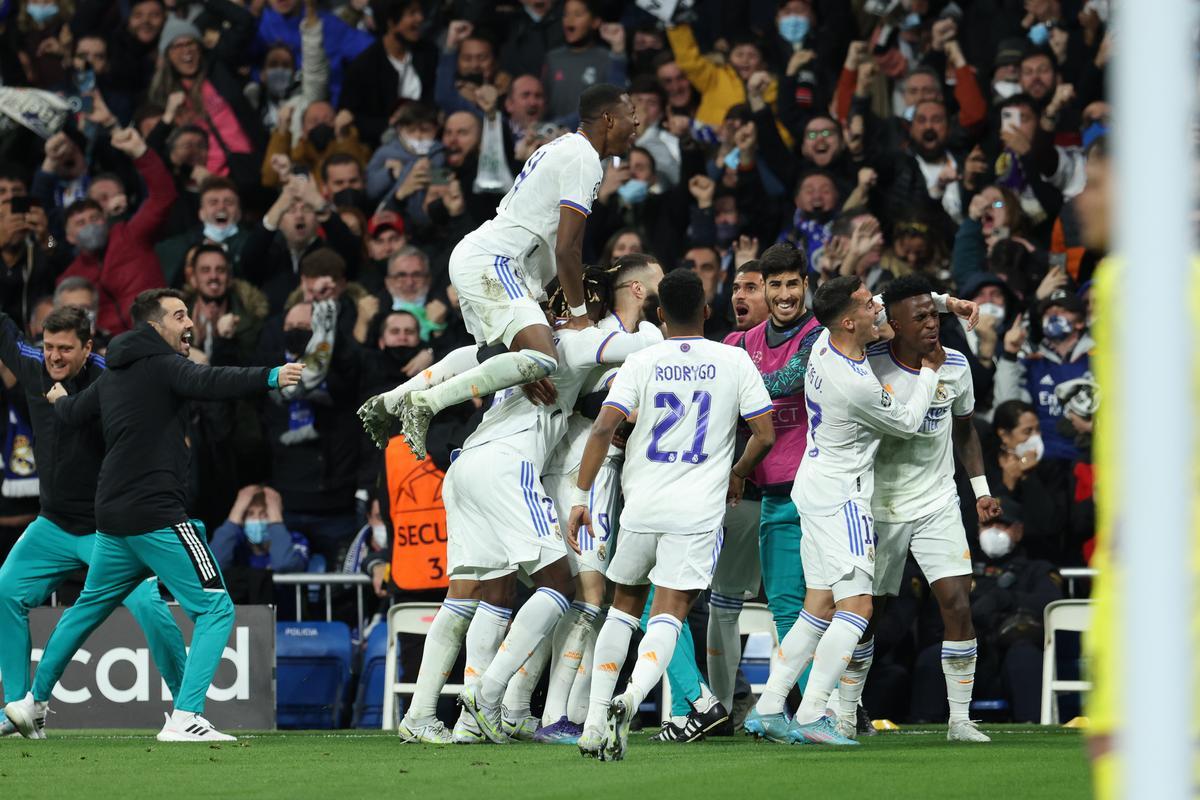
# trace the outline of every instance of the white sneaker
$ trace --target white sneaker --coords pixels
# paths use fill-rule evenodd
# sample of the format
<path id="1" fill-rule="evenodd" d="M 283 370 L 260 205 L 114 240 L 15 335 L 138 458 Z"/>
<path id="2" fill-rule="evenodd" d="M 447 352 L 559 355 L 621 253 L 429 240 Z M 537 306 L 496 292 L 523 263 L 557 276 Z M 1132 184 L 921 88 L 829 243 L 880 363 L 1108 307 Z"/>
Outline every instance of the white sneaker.
<path id="1" fill-rule="evenodd" d="M 835 724 L 835 727 L 839 735 L 852 740 L 856 740 L 858 734 L 856 720 L 855 718 L 845 719 L 838 717 Z"/>
<path id="2" fill-rule="evenodd" d="M 992 741 L 989 737 L 978 729 L 976 722 L 971 720 L 960 720 L 951 722 L 948 727 L 947 740 L 952 741 L 972 742 L 983 743 Z"/>
<path id="3" fill-rule="evenodd" d="M 453 744 L 481 744 L 487 741 L 472 715 L 464 711 L 460 716 L 453 730 L 452 739 Z"/>
<path id="4" fill-rule="evenodd" d="M 45 728 L 48 711 L 48 702 L 36 702 L 31 693 L 27 693 L 25 697 L 20 700 L 7 704 L 4 709 L 6 718 L 20 735 L 28 739 L 46 739 Z"/>
<path id="5" fill-rule="evenodd" d="M 505 734 L 515 741 L 534 741 L 534 735 L 540 726 L 540 719 L 531 715 L 518 716 L 510 714 L 505 708 L 502 712 L 502 728 Z"/>
<path id="6" fill-rule="evenodd" d="M 212 724 L 199 714 L 179 710 L 175 710 L 169 715 L 164 714 L 166 720 L 162 729 L 157 735 L 157 740 L 161 742 L 226 742 L 237 741 L 236 737 L 218 732 Z"/>
<path id="7" fill-rule="evenodd" d="M 582 756 L 586 758 L 599 758 L 604 744 L 605 734 L 604 730 L 596 727 L 589 727 L 584 729 L 577 742 L 577 745 Z"/>
<path id="8" fill-rule="evenodd" d="M 447 731 L 443 723 L 435 717 L 430 717 L 418 720 L 413 720 L 406 716 L 398 727 L 397 732 L 402 742 L 410 743 L 422 743 L 443 745 L 453 743 L 451 733 Z"/>

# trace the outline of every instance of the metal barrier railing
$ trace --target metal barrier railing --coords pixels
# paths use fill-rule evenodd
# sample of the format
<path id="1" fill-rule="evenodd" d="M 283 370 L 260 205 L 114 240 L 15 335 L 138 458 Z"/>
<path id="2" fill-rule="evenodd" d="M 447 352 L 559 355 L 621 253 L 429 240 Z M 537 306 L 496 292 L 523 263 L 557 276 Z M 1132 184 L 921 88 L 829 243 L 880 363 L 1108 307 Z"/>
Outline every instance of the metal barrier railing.
<path id="1" fill-rule="evenodd" d="M 1065 579 L 1067 586 L 1066 596 L 1069 598 L 1075 598 L 1075 582 L 1078 580 L 1090 580 L 1096 577 L 1100 573 L 1097 569 L 1086 567 L 1072 567 L 1059 569 L 1059 574 Z"/>
<path id="2" fill-rule="evenodd" d="M 362 620 L 364 612 L 364 586 L 372 586 L 371 578 L 362 574 L 323 573 L 294 573 L 290 574 L 276 574 L 271 577 L 275 586 L 294 586 L 297 621 L 302 621 L 303 610 L 302 591 L 305 587 L 322 584 L 325 598 L 326 621 L 332 621 L 332 591 L 334 587 L 345 587 L 354 586 L 356 590 L 357 620 Z"/>

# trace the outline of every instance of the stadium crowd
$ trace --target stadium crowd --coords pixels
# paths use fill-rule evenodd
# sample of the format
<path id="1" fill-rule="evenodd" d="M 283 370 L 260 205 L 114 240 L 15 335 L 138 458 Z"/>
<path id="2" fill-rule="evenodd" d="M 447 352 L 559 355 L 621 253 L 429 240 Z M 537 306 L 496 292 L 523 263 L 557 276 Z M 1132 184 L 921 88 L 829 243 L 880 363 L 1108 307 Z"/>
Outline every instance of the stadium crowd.
<path id="1" fill-rule="evenodd" d="M 1016 720 L 1037 718 L 1042 608 L 1064 591 L 1058 568 L 1086 564 L 1094 526 L 1090 423 L 1100 398 L 1089 368 L 1090 278 L 1101 256 L 1080 235 L 1090 156 L 1106 147 L 1107 0 L 742 0 L 695 0 L 690 11 L 662 21 L 629 0 L 121 0 L 4 0 L 0 10 L 0 310 L 35 347 L 53 308 L 82 306 L 93 321 L 95 352 L 131 326 L 130 303 L 145 288 L 182 289 L 196 327 L 191 359 L 215 365 L 307 364 L 299 391 L 274 391 L 263 400 L 195 402 L 188 413 L 191 513 L 203 521 L 236 602 L 271 600 L 270 572 L 365 571 L 385 597 L 391 527 L 380 507 L 386 465 L 354 415 L 363 400 L 407 380 L 455 348 L 470 343 L 446 269 L 453 245 L 491 216 L 531 152 L 576 127 L 579 95 L 597 81 L 627 86 L 640 125 L 634 150 L 606 164 L 584 241 L 584 263 L 606 265 L 629 253 L 648 253 L 664 267 L 698 272 L 712 310 L 705 335 L 718 340 L 771 318 L 757 259 L 772 243 L 791 242 L 807 256 L 809 291 L 837 275 L 859 275 L 874 292 L 911 272 L 980 307 L 977 327 L 944 314 L 941 340 L 968 355 L 988 481 L 1005 514 L 979 537 L 973 494 L 960 474 L 960 495 L 975 567 L 971 602 L 981 647 L 976 697 L 1005 697 Z M 945 719 L 938 605 L 911 562 L 900 595 L 880 622 L 866 707 L 898 721 Z M 0 501 L 0 562 L 38 510 L 38 472 L 25 396 L 5 369 Z M 428 440 L 432 462 L 443 470 L 482 414 L 476 400 L 437 416 Z"/>

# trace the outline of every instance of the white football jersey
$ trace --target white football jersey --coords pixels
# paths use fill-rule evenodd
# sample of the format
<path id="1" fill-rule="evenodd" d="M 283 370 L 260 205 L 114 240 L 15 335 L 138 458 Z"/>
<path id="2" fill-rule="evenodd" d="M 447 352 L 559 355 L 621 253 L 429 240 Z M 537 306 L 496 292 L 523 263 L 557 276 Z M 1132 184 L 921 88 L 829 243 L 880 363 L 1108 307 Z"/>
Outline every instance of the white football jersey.
<path id="1" fill-rule="evenodd" d="M 463 450 L 502 440 L 522 454 L 535 466 L 540 476 L 548 459 L 567 431 L 567 421 L 582 390 L 598 365 L 620 363 L 629 354 L 662 340 L 656 327 L 649 326 L 650 330 L 630 333 L 603 330 L 595 327 L 579 330 L 560 328 L 554 332 L 559 365 L 551 377 L 557 391 L 556 404 L 546 406 L 535 404 L 527 398 L 519 386 L 495 394 L 492 405 L 485 414 L 479 426 L 464 442 Z"/>
<path id="2" fill-rule="evenodd" d="M 619 370 L 604 404 L 628 416 L 639 409 L 638 421 L 627 443 L 622 479 L 625 503 L 620 519 L 621 529 L 649 533 L 704 534 L 721 527 L 739 416 L 747 420 L 772 412 L 773 406 L 761 376 L 745 350 L 697 337 L 671 338 L 630 356 Z"/>
<path id="3" fill-rule="evenodd" d="M 871 371 L 865 356 L 857 361 L 843 354 L 831 343 L 829 331 L 824 329 L 813 346 L 805 378 L 805 400 L 809 418 L 806 452 L 796 475 L 792 496 L 799 512 L 816 516 L 828 516 L 836 513 L 849 501 L 855 501 L 865 508 L 870 507 L 873 490 L 873 463 L 883 435 L 911 437 L 922 424 L 938 383 L 937 373 L 927 368 L 921 369 L 909 402 L 900 402 L 882 387 Z"/>
<path id="4" fill-rule="evenodd" d="M 537 149 L 529 158 L 509 191 L 500 202 L 495 216 L 466 237 L 490 253 L 514 257 L 521 264 L 530 289 L 534 291 L 550 282 L 556 275 L 555 248 L 561 207 L 566 207 L 586 217 L 590 216 L 603 174 L 599 153 L 581 132 L 561 136 Z"/>
<path id="5" fill-rule="evenodd" d="M 937 372 L 938 381 L 932 402 L 917 433 L 907 440 L 885 435 L 875 457 L 875 486 L 872 507 L 876 521 L 893 522 L 912 521 L 936 512 L 956 497 L 952 435 L 952 417 L 970 417 L 974 408 L 973 382 L 967 360 L 962 352 L 945 347 L 946 361 Z M 908 403 L 918 389 L 920 370 L 899 363 L 890 345 L 884 344 L 868 350 L 868 361 L 879 383 L 900 403 Z"/>
<path id="6" fill-rule="evenodd" d="M 568 419 L 567 432 L 546 465 L 544 474 L 570 474 L 578 470 L 593 421 L 575 411 Z M 593 370 L 580 392 L 582 396 L 608 388 L 615 377 L 617 369 L 607 366 L 599 366 Z M 662 341 L 662 336 L 658 327 L 644 320 L 639 326 L 638 333 L 643 335 L 648 345 Z M 625 331 L 624 326 L 615 314 L 606 317 L 596 324 L 598 329 L 608 331 Z M 614 446 L 610 446 L 609 457 L 619 456 L 624 452 Z"/>

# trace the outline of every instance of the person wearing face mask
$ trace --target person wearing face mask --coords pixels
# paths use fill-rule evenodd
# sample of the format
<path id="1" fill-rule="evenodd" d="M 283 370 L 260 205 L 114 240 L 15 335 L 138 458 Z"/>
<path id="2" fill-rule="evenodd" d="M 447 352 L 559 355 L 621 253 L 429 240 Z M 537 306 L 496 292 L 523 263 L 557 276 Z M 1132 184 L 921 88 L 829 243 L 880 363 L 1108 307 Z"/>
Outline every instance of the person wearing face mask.
<path id="1" fill-rule="evenodd" d="M 971 615 L 979 645 L 974 690 L 976 697 L 1001 697 L 1008 701 L 1012 722 L 1038 722 L 1040 714 L 1043 615 L 1046 605 L 1063 597 L 1062 580 L 1054 564 L 1027 552 L 1027 510 L 1010 498 L 1000 500 L 1000 516 L 979 530 L 977 552 L 983 552 L 974 562 L 970 598 Z M 911 715 L 914 721 L 929 722 L 946 719 L 945 685 L 941 668 L 942 626 L 936 603 L 927 598 L 921 607 L 919 628 L 923 647 L 914 664 Z"/>
<path id="2" fill-rule="evenodd" d="M 1038 416 L 1033 406 L 1019 400 L 1008 400 L 997 405 L 992 419 L 998 445 L 988 460 L 986 474 L 990 485 L 999 497 L 1015 500 L 1024 508 L 1025 547 L 1031 555 L 1049 560 L 1056 564 L 1073 563 L 1078 560 L 1078 554 L 1069 553 L 1070 484 L 1065 469 L 1046 459 L 1045 429 L 1039 425 Z"/>
<path id="3" fill-rule="evenodd" d="M 1016 398 L 1035 406 L 1045 441 L 1045 460 L 1065 467 L 1080 456 L 1072 435 L 1060 432 L 1057 422 L 1063 418 L 1063 410 L 1054 389 L 1061 384 L 1091 374 L 1090 354 L 1095 344 L 1086 328 L 1086 311 L 1079 297 L 1064 289 L 1057 289 L 1037 307 L 1041 340 L 1035 345 L 1027 344 L 1028 331 L 1019 318 L 1004 336 L 1002 355 L 997 367 L 995 391 L 997 403 Z"/>
<path id="4" fill-rule="evenodd" d="M 281 121 L 280 113 L 283 108 L 289 108 L 288 120 L 294 124 L 297 120 L 296 111 L 302 111 L 310 104 L 331 96 L 331 64 L 323 45 L 327 38 L 325 34 L 325 21 L 317 15 L 315 4 L 309 1 L 303 22 L 297 21 L 296 40 L 299 46 L 300 58 L 296 58 L 296 43 L 275 38 L 274 44 L 266 48 L 259 72 L 259 81 L 247 83 L 244 91 L 248 100 L 260 112 L 263 128 L 274 131 Z M 260 22 L 259 35 L 267 21 L 267 15 L 274 10 L 268 8 Z M 364 49 L 369 43 L 369 38 L 363 44 Z"/>
<path id="5" fill-rule="evenodd" d="M 242 225 L 242 203 L 236 184 L 227 178 L 212 175 L 201 183 L 198 193 L 199 205 L 196 222 L 187 231 L 155 244 L 155 252 L 159 259 L 167 285 L 176 286 L 185 278 L 183 272 L 188 251 L 200 244 L 218 245 L 226 252 L 231 272 L 240 274 L 241 253 L 250 235 L 250 227 Z"/>
<path id="6" fill-rule="evenodd" d="M 303 534 L 288 529 L 283 519 L 283 502 L 278 492 L 268 486 L 248 485 L 240 490 L 225 522 L 214 531 L 210 547 L 225 577 L 231 600 L 237 603 L 274 602 L 275 598 L 269 579 L 269 574 L 288 574 L 308 571 L 310 560 L 309 542 Z M 266 577 L 266 593 L 256 590 Z"/>
<path id="7" fill-rule="evenodd" d="M 425 192 L 433 178 L 433 171 L 444 169 L 447 164 L 447 153 L 437 137 L 439 125 L 437 113 L 433 107 L 420 103 L 409 103 L 400 110 L 395 119 L 396 138 L 378 148 L 372 156 L 367 166 L 366 193 L 371 202 L 384 202 L 389 209 L 400 212 L 406 217 L 406 222 L 428 222 L 423 210 Z"/>
<path id="8" fill-rule="evenodd" d="M 390 125 L 394 125 L 398 106 L 402 109 L 405 101 L 417 101 L 432 105 L 435 97 L 438 47 L 421 36 L 425 18 L 421 0 L 373 0 L 370 4 L 378 40 L 355 58 L 346 69 L 340 107 L 353 113 L 364 141 L 375 146 Z"/>
<path id="9" fill-rule="evenodd" d="M 1003 40 L 999 43 L 995 57 L 992 78 L 992 94 L 993 102 L 1002 101 L 1017 94 L 1021 93 L 1020 72 L 1020 64 L 1027 48 L 1026 40 L 1019 38 L 1009 38 Z"/>
<path id="10" fill-rule="evenodd" d="M 266 52 L 269 63 L 271 50 L 281 44 L 291 53 L 300 55 L 291 66 L 293 70 L 307 70 L 314 55 L 323 63 L 328 91 L 310 95 L 312 99 L 327 97 L 336 105 L 342 89 L 344 68 L 373 43 L 373 37 L 366 31 L 352 28 L 330 11 L 318 11 L 316 0 L 270 0 L 262 10 L 251 52 L 252 58 L 256 59 Z M 314 36 L 317 53 L 306 46 L 310 36 Z"/>
<path id="11" fill-rule="evenodd" d="M 314 175 L 323 170 L 326 161 L 347 157 L 360 165 L 366 163 L 371 154 L 369 148 L 361 142 L 353 113 L 345 109 L 336 112 L 330 103 L 322 99 L 309 103 L 300 115 L 299 136 L 294 135 L 292 120 L 295 116 L 291 106 L 285 106 L 281 109 L 278 123 L 269 140 L 259 173 L 262 185 L 268 188 L 276 188 L 286 181 L 289 174 L 299 170 Z"/>
<path id="12" fill-rule="evenodd" d="M 132 328 L 127 312 L 134 298 L 143 290 L 164 285 L 162 271 L 153 247 L 158 234 L 177 196 L 175 185 L 158 155 L 149 149 L 136 130 L 127 127 L 112 135 L 112 145 L 132 159 L 147 188 L 146 198 L 128 222 L 108 223 L 98 202 L 86 199 L 77 201 L 66 210 L 66 240 L 76 248 L 77 256 L 58 280 L 74 276 L 86 278 L 100 288 L 101 300 L 97 323 L 98 327 L 116 334 Z"/>

